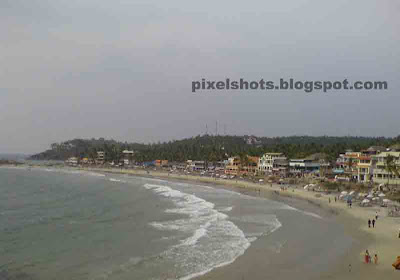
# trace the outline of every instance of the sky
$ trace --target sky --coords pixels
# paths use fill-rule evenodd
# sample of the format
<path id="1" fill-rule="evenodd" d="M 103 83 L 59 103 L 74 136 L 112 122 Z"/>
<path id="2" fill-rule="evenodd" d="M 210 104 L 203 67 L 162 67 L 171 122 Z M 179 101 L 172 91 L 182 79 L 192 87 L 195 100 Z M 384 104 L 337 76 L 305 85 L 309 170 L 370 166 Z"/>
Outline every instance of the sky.
<path id="1" fill-rule="evenodd" d="M 400 78 L 400 2 L 395 0 L 342 0 L 328 1 L 314 0 L 248 1 L 112 0 L 0 0 L 0 152 L 35 153 L 49 148 L 50 144 L 75 138 L 102 137 L 131 142 L 153 142 L 174 140 L 206 133 L 206 124 L 210 133 L 214 133 L 217 121 L 219 134 L 271 136 L 308 135 L 396 136 L 400 134 Z M 236 90 L 192 92 L 192 81 L 239 79 L 277 81 L 281 79 L 311 80 L 388 81 L 388 89 L 384 91 L 338 91 L 306 93 L 302 91 L 240 91 Z"/>

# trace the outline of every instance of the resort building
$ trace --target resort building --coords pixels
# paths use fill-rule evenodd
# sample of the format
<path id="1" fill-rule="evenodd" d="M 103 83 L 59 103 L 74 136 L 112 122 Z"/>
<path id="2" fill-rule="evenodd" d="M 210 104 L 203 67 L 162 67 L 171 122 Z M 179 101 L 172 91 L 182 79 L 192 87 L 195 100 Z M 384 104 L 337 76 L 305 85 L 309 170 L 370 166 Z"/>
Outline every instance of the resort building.
<path id="1" fill-rule="evenodd" d="M 77 157 L 71 157 L 67 159 L 66 162 L 67 164 L 72 166 L 76 166 L 79 162 Z"/>
<path id="2" fill-rule="evenodd" d="M 363 183 L 370 183 L 373 178 L 373 174 L 374 166 L 371 155 L 363 155 L 359 157 L 359 160 L 356 167 L 357 169 L 357 174 L 358 182 Z"/>
<path id="3" fill-rule="evenodd" d="M 274 168 L 278 168 L 278 169 L 282 167 L 282 166 L 286 168 L 287 166 L 287 158 L 282 154 L 284 153 L 266 153 L 259 159 L 258 166 L 258 171 L 264 173 L 272 173 Z M 274 166 L 275 163 L 275 167 Z"/>
<path id="4" fill-rule="evenodd" d="M 362 154 L 361 152 L 346 151 L 345 155 L 341 153 L 336 161 L 336 168 L 334 171 L 335 174 L 342 174 L 342 177 L 346 177 L 350 180 L 358 180 L 358 171 L 357 167 L 359 162 L 359 159 Z"/>
<path id="5" fill-rule="evenodd" d="M 103 151 L 98 151 L 97 153 L 96 164 L 104 164 L 105 160 L 105 152 Z"/>
<path id="6" fill-rule="evenodd" d="M 123 153 L 123 164 L 124 166 L 129 165 L 134 162 L 133 161 L 134 151 L 127 150 L 123 150 L 122 155 Z"/>
<path id="7" fill-rule="evenodd" d="M 228 158 L 228 162 L 225 168 L 225 174 L 229 175 L 233 175 L 238 176 L 240 172 L 240 158 L 238 156 L 234 157 Z"/>
<path id="8" fill-rule="evenodd" d="M 196 161 L 188 160 L 188 169 L 192 171 L 203 171 L 207 168 L 206 167 L 205 161 Z"/>
<path id="9" fill-rule="evenodd" d="M 400 177 L 398 173 L 400 173 L 400 152 L 395 152 L 389 151 L 387 152 L 383 152 L 378 154 L 372 157 L 376 160 L 376 167 L 373 171 L 373 180 L 375 183 L 382 184 L 396 185 L 400 184 Z M 389 157 L 392 157 L 392 162 L 388 161 Z"/>
<path id="10" fill-rule="evenodd" d="M 316 162 L 314 162 L 310 159 L 291 159 L 289 162 L 289 169 L 291 173 L 297 174 L 308 173 L 319 170 L 320 168 L 320 163 Z"/>
<path id="11" fill-rule="evenodd" d="M 241 175 L 254 175 L 257 173 L 258 169 L 259 157 L 251 156 L 247 156 L 247 160 L 243 163 L 242 162 L 240 171 Z"/>

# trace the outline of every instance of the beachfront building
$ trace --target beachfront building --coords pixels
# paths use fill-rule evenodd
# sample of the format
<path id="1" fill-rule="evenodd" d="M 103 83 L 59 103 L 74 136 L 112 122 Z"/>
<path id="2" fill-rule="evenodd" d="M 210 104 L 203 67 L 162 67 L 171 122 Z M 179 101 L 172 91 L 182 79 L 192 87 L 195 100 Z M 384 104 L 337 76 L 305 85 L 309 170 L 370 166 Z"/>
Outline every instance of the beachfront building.
<path id="1" fill-rule="evenodd" d="M 314 162 L 310 159 L 291 159 L 289 162 L 289 169 L 290 173 L 297 174 L 301 174 L 313 172 L 318 171 L 320 168 L 320 163 L 318 162 Z"/>
<path id="2" fill-rule="evenodd" d="M 129 165 L 134 162 L 133 161 L 134 151 L 128 150 L 123 150 L 122 155 L 123 153 L 123 165 L 125 166 Z"/>
<path id="3" fill-rule="evenodd" d="M 258 169 L 259 157 L 253 156 L 247 156 L 247 160 L 245 160 L 242 164 L 241 162 L 240 174 L 248 176 L 249 175 L 254 175 L 257 173 Z"/>
<path id="4" fill-rule="evenodd" d="M 272 173 L 274 168 L 274 164 L 275 164 L 275 168 L 287 167 L 287 159 L 284 155 L 283 153 L 266 153 L 259 159 L 258 166 L 258 171 L 261 173 L 267 174 L 268 173 Z"/>
<path id="5" fill-rule="evenodd" d="M 71 157 L 66 160 L 66 164 L 73 166 L 74 166 L 78 165 L 79 161 L 77 157 Z"/>
<path id="6" fill-rule="evenodd" d="M 371 155 L 366 154 L 360 156 L 356 167 L 357 169 L 357 176 L 358 182 L 363 183 L 368 183 L 372 181 L 373 180 L 374 162 Z"/>
<path id="7" fill-rule="evenodd" d="M 376 160 L 376 167 L 373 171 L 373 181 L 379 184 L 400 185 L 400 176 L 395 173 L 400 173 L 400 152 L 386 151 L 372 157 Z M 389 164 L 388 159 L 390 155 L 394 161 Z"/>
<path id="8" fill-rule="evenodd" d="M 187 168 L 192 171 L 198 171 L 196 172 L 203 171 L 206 169 L 206 165 L 205 161 L 196 161 L 188 160 L 187 163 Z"/>
<path id="9" fill-rule="evenodd" d="M 163 160 L 158 159 L 157 161 L 156 159 L 154 163 L 156 167 L 168 167 L 168 160 Z"/>
<path id="10" fill-rule="evenodd" d="M 96 164 L 104 164 L 105 160 L 105 152 L 103 151 L 98 151 L 97 153 Z"/>
<path id="11" fill-rule="evenodd" d="M 230 175 L 239 176 L 240 170 L 240 164 L 241 162 L 239 157 L 237 156 L 229 158 L 228 157 L 228 161 L 226 166 L 225 167 L 225 174 Z"/>
<path id="12" fill-rule="evenodd" d="M 333 173 L 340 174 L 341 174 L 341 177 L 346 178 L 350 180 L 357 181 L 358 179 L 358 171 L 357 167 L 359 162 L 359 159 L 362 154 L 361 152 L 346 151 L 346 153 L 344 154 L 340 154 L 336 161 L 336 168 Z"/>

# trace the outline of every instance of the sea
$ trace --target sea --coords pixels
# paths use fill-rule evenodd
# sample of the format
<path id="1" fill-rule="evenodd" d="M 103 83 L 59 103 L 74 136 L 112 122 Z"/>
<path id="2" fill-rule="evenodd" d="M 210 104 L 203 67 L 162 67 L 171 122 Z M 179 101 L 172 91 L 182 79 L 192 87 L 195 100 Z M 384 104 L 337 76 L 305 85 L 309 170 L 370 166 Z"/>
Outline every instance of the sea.
<path id="1" fill-rule="evenodd" d="M 278 211 L 301 211 L 282 203 L 229 190 L 195 183 L 179 182 L 123 175 L 118 175 L 49 167 L 37 168 L 18 167 L 14 168 L 0 168 L 0 279 L 111 279 L 115 280 L 130 279 L 192 279 L 219 267 L 229 265 L 246 252 L 258 238 L 269 235 L 286 226 L 277 216 Z M 314 219 L 321 218 L 316 214 L 303 212 Z"/>

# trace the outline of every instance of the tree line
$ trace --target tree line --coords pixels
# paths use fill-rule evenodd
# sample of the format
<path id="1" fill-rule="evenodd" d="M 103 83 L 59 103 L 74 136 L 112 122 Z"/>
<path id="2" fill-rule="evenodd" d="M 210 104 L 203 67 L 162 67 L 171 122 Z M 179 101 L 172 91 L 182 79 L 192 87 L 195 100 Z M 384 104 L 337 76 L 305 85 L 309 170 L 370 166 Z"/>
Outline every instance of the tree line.
<path id="1" fill-rule="evenodd" d="M 340 153 L 344 153 L 347 150 L 360 151 L 366 149 L 371 146 L 381 146 L 388 147 L 400 143 L 400 136 L 391 138 L 379 137 L 354 137 L 348 136 L 344 137 L 322 136 L 317 137 L 311 136 L 265 137 L 256 138 L 260 141 L 257 145 L 250 145 L 245 142 L 247 136 L 227 136 L 199 135 L 194 137 L 160 143 L 152 143 L 148 144 L 138 143 L 130 143 L 101 138 L 83 139 L 74 139 L 59 143 L 55 143 L 51 145 L 50 149 L 38 154 L 32 155 L 29 159 L 42 160 L 64 160 L 73 156 L 81 158 L 86 157 L 94 159 L 97 157 L 97 151 L 105 151 L 105 156 L 107 161 L 117 161 L 122 158 L 122 150 L 133 150 L 135 153 L 133 157 L 137 162 L 141 162 L 152 161 L 156 159 L 165 159 L 171 161 L 182 162 L 189 159 L 196 160 L 202 160 L 210 162 L 215 162 L 223 160 L 235 155 L 239 156 L 245 154 L 252 156 L 260 156 L 267 152 L 280 152 L 285 154 L 289 158 L 304 158 L 317 153 L 322 154 L 326 160 L 331 161 L 335 160 Z"/>

